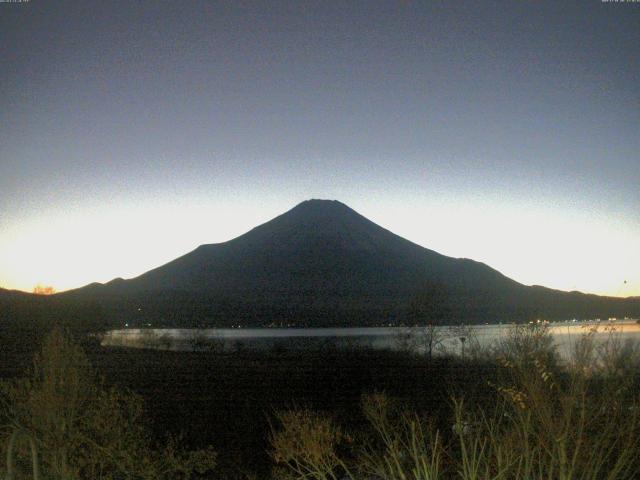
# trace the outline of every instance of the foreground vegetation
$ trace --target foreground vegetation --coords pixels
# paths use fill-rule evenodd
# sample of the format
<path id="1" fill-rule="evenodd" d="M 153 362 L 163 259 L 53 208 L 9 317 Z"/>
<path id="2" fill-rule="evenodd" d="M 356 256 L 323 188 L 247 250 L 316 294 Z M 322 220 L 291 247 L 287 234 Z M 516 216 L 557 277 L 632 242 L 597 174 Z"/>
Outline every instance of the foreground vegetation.
<path id="1" fill-rule="evenodd" d="M 210 449 L 186 452 L 181 447 L 178 439 L 170 437 L 164 446 L 156 446 L 142 420 L 142 403 L 140 397 L 130 392 L 104 386 L 95 375 L 83 351 L 72 343 L 58 330 L 54 330 L 46 339 L 41 352 L 36 356 L 32 370 L 26 378 L 0 383 L 0 397 L 4 427 L 2 434 L 6 461 L 4 476 L 7 480 L 26 478 L 24 472 L 30 470 L 33 478 L 58 479 L 62 480 L 134 478 L 139 479 L 188 479 L 212 469 L 215 464 L 215 453 Z"/>
<path id="2" fill-rule="evenodd" d="M 278 412 L 270 438 L 272 459 L 279 465 L 274 477 L 286 479 L 348 479 L 369 478 L 390 480 L 477 479 L 630 479 L 639 477 L 640 465 L 636 450 L 640 435 L 640 402 L 632 378 L 638 365 L 636 351 L 618 344 L 611 338 L 609 343 L 596 347 L 592 335 L 586 335 L 576 347 L 576 363 L 560 368 L 547 332 L 537 327 L 516 327 L 508 339 L 498 346 L 495 359 L 503 366 L 499 381 L 493 385 L 496 391 L 496 404 L 490 408 L 467 397 L 451 396 L 451 430 L 441 429 L 431 412 L 416 412 L 382 394 L 364 395 L 361 402 L 362 411 L 368 423 L 366 428 L 351 432 L 343 428 L 328 414 L 304 408 Z"/>
<path id="3" fill-rule="evenodd" d="M 5 462 L 0 471 L 4 478 L 31 478 L 35 450 L 40 478 L 192 478 L 369 479 L 614 479 L 638 478 L 640 464 L 633 451 L 640 438 L 640 407 L 638 403 L 638 352 L 634 346 L 620 344 L 614 335 L 603 345 L 596 345 L 589 333 L 577 344 L 573 365 L 561 365 L 545 328 L 524 326 L 514 328 L 510 336 L 490 351 L 477 352 L 464 358 L 416 356 L 410 352 L 384 352 L 327 348 L 302 352 L 283 349 L 267 352 L 234 351 L 166 352 L 100 348 L 86 344 L 86 354 L 57 331 L 48 337 L 29 374 L 2 382 L 2 446 Z"/>

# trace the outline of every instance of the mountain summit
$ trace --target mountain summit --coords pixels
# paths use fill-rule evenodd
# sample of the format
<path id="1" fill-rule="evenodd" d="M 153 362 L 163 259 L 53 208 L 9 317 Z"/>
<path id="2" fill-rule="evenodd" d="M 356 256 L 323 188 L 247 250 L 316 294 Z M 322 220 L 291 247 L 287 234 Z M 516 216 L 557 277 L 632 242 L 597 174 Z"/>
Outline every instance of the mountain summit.
<path id="1" fill-rule="evenodd" d="M 408 294 L 425 281 L 471 286 L 481 282 L 484 286 L 497 283 L 502 287 L 513 287 L 519 285 L 481 263 L 447 257 L 408 241 L 375 224 L 340 202 L 323 200 L 310 200 L 302 203 L 287 212 L 226 243 L 202 245 L 190 253 L 167 264 L 121 284 L 129 289 L 146 290 L 185 289 L 222 292 L 229 295 L 254 293 L 264 291 L 274 298 L 280 295 L 304 296 L 313 302 L 326 295 L 393 296 L 401 292 Z"/>
<path id="2" fill-rule="evenodd" d="M 338 201 L 308 200 L 277 217 L 228 242 L 202 245 L 186 255 L 130 280 L 117 279 L 105 285 L 89 286 L 71 293 L 97 298 L 119 317 L 133 322 L 150 320 L 173 326 L 188 325 L 195 323 L 214 325 L 244 324 L 250 325 L 288 324 L 322 326 L 327 325 L 369 325 L 405 323 L 420 320 L 411 314 L 410 306 L 436 288 L 440 298 L 425 301 L 437 301 L 439 308 L 456 321 L 474 322 L 523 319 L 539 315 L 564 318 L 600 314 L 600 297 L 523 286 L 484 264 L 470 260 L 447 257 L 406 240 L 379 226 Z M 619 306 L 623 304 L 610 299 L 606 303 Z"/>

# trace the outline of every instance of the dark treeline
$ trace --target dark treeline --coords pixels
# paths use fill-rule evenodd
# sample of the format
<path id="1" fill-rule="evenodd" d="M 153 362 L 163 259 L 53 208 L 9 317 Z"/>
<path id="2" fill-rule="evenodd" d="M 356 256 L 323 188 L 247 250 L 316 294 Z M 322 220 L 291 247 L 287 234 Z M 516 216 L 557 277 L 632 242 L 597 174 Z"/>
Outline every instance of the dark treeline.
<path id="1" fill-rule="evenodd" d="M 114 319 L 109 320 L 104 308 L 99 301 L 88 299 L 71 298 L 58 295 L 35 295 L 12 291 L 0 291 L 0 352 L 22 352 L 27 355 L 31 355 L 41 344 L 45 336 L 56 326 L 64 329 L 69 332 L 78 343 L 84 346 L 89 342 L 97 341 L 97 335 L 111 328 L 117 327 L 118 323 Z"/>
<path id="2" fill-rule="evenodd" d="M 526 292 L 518 288 L 502 292 L 475 290 L 471 292 L 444 287 L 438 296 L 424 295 L 435 288 L 428 284 L 401 298 L 379 296 L 374 299 L 367 296 L 352 297 L 336 295 L 326 298 L 321 295 L 243 296 L 209 294 L 205 292 L 182 291 L 140 292 L 116 295 L 103 292 L 76 292 L 60 295 L 68 301 L 84 305 L 99 305 L 104 319 L 109 325 L 120 327 L 127 323 L 132 326 L 184 327 L 229 327 L 235 325 L 250 327 L 287 326 L 308 327 L 327 327 L 424 325 L 428 322 L 477 324 L 507 322 L 525 322 L 539 318 L 551 320 L 640 317 L 640 298 L 622 299 L 556 291 L 538 287 L 527 287 Z M 415 299 L 428 305 L 421 310 L 431 311 L 431 318 L 415 315 Z"/>

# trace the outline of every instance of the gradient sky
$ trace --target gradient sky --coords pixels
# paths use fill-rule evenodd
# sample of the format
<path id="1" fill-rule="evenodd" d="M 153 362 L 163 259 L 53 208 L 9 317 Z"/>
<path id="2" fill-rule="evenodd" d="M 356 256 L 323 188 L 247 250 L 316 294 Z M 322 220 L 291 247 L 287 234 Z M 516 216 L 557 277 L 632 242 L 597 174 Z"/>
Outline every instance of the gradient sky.
<path id="1" fill-rule="evenodd" d="M 30 291 L 38 282 L 62 290 L 93 282 L 135 276 L 202 245 L 228 240 L 310 198 L 338 199 L 389 230 L 440 253 L 482 261 L 521 283 L 619 296 L 640 295 L 640 3 L 540 1 L 361 1 L 100 1 L 32 0 L 25 3 L 0 3 L 0 286 Z"/>

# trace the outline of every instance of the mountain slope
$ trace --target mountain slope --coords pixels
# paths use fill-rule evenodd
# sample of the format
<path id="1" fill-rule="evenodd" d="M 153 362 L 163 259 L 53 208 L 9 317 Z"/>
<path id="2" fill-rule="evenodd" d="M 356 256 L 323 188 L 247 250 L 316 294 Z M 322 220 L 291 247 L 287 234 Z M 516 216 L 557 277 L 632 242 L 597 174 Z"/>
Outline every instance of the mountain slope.
<path id="1" fill-rule="evenodd" d="M 301 289 L 335 293 L 348 291 L 383 293 L 392 290 L 411 290 L 414 282 L 427 279 L 461 283 L 468 287 L 481 281 L 500 284 L 505 287 L 518 285 L 492 269 L 475 262 L 449 258 L 414 244 L 380 227 L 339 202 L 314 200 L 304 202 L 288 212 L 229 242 L 201 246 L 191 253 L 127 282 L 127 288 L 152 290 L 167 289 L 213 290 L 228 293 L 248 292 L 264 286 L 267 281 L 278 291 L 297 291 Z"/>
<path id="2" fill-rule="evenodd" d="M 173 261 L 130 280 L 117 279 L 104 285 L 94 284 L 68 294 L 100 299 L 115 316 L 133 322 L 149 322 L 179 325 L 197 323 L 264 325 L 281 322 L 308 325 L 333 325 L 397 323 L 411 321 L 408 308 L 411 301 L 431 284 L 441 285 L 447 298 L 438 300 L 455 320 L 478 322 L 529 318 L 533 316 L 587 316 L 608 310 L 619 315 L 632 302 L 568 293 L 523 286 L 485 265 L 471 260 L 447 257 L 408 241 L 375 224 L 340 202 L 321 200 L 310 200 L 226 243 L 204 245 Z"/>

